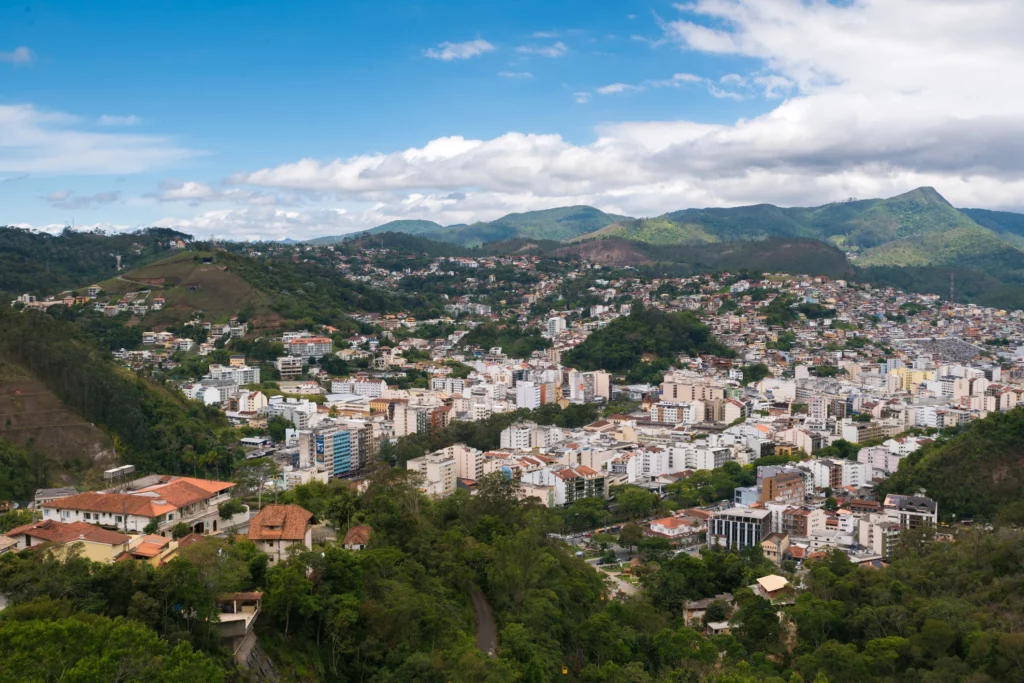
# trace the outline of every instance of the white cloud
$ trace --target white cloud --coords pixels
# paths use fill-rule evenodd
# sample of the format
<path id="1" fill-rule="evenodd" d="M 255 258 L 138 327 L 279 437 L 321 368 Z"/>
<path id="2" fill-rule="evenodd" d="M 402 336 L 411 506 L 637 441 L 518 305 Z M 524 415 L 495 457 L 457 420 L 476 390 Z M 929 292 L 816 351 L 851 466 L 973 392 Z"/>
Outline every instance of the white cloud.
<path id="1" fill-rule="evenodd" d="M 435 48 L 429 48 L 423 52 L 426 57 L 443 61 L 462 60 L 478 56 L 496 49 L 494 45 L 483 39 L 474 40 L 460 43 L 442 42 Z"/>
<path id="2" fill-rule="evenodd" d="M 585 104 L 589 102 L 591 98 L 591 93 L 583 91 L 575 92 L 573 94 L 574 101 L 578 104 Z"/>
<path id="3" fill-rule="evenodd" d="M 0 63 L 21 64 L 27 64 L 35 60 L 35 55 L 33 51 L 26 46 L 20 46 L 9 52 L 4 52 L 0 51 Z"/>
<path id="4" fill-rule="evenodd" d="M 558 38 L 560 35 L 558 31 L 538 31 L 531 34 L 531 38 L 544 39 L 551 39 Z"/>
<path id="5" fill-rule="evenodd" d="M 501 77 L 511 79 L 528 79 L 533 78 L 533 73 L 526 71 L 515 72 L 511 71 L 502 71 L 497 74 Z"/>
<path id="6" fill-rule="evenodd" d="M 120 192 L 107 192 L 90 195 L 81 195 L 77 196 L 70 190 L 54 191 L 45 198 L 53 207 L 66 210 L 89 209 L 97 205 L 109 204 L 120 200 Z"/>
<path id="7" fill-rule="evenodd" d="M 616 94 L 639 91 L 643 90 L 643 87 L 624 83 L 613 83 L 608 85 L 597 88 L 596 93 L 603 95 Z"/>
<path id="8" fill-rule="evenodd" d="M 616 123 L 599 128 L 594 139 L 581 145 L 558 136 L 512 132 L 486 139 L 439 138 L 409 149 L 330 160 L 306 159 L 240 174 L 231 179 L 236 189 L 323 193 L 322 202 L 338 206 L 283 210 L 271 207 L 248 207 L 178 219 L 181 226 L 298 237 L 364 228 L 395 218 L 428 218 L 444 224 L 485 220 L 509 212 L 585 203 L 620 214 L 649 215 L 691 206 L 725 206 L 768 202 L 785 205 L 809 205 L 853 197 L 889 196 L 931 184 L 956 205 L 1024 210 L 1024 69 L 1024 45 L 1017 36 L 1024 21 L 1024 4 L 1016 0 L 860 0 L 842 5 L 801 0 L 700 0 L 685 8 L 682 20 L 664 23 L 666 34 L 682 48 L 728 54 L 757 62 L 754 71 L 709 81 L 699 76 L 673 77 L 657 88 L 691 83 L 738 96 L 786 97 L 765 114 L 712 125 L 685 120 Z M 572 97 L 586 103 L 592 94 L 578 91 Z M 643 81 L 636 86 L 654 87 L 662 81 Z M 698 19 L 716 28 L 695 25 Z"/>
<path id="9" fill-rule="evenodd" d="M 551 45 L 529 45 L 519 46 L 515 48 L 516 52 L 522 54 L 534 55 L 551 58 L 555 58 L 563 56 L 568 52 L 568 48 L 564 43 L 559 41 Z"/>
<path id="10" fill-rule="evenodd" d="M 83 122 L 77 117 L 66 113 L 42 110 L 28 104 L 15 105 L 0 105 L 0 173 L 67 174 L 123 174 L 140 172 L 196 156 L 201 152 L 177 146 L 164 137 L 108 132 L 95 132 L 84 130 L 78 125 Z"/>
<path id="11" fill-rule="evenodd" d="M 141 123 L 141 119 L 135 115 L 110 115 L 104 114 L 99 117 L 97 123 L 102 126 L 118 127 L 123 126 L 133 126 Z"/>

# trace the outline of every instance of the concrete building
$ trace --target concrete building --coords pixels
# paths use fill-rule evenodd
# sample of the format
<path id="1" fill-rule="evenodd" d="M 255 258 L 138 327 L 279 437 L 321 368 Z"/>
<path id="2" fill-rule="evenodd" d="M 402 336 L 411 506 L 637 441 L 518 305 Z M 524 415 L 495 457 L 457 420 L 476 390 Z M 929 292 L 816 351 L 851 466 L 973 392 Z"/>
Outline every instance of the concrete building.
<path id="1" fill-rule="evenodd" d="M 420 488 L 423 492 L 436 497 L 446 497 L 456 490 L 457 468 L 456 458 L 452 455 L 446 455 L 439 452 L 408 460 L 406 464 L 408 470 L 419 472 L 423 478 Z"/>
<path id="2" fill-rule="evenodd" d="M 740 550 L 750 547 L 760 547 L 761 542 L 771 533 L 772 515 L 771 510 L 752 508 L 740 508 L 736 507 L 713 513 L 708 523 L 708 547 L 720 547 L 730 550 Z"/>

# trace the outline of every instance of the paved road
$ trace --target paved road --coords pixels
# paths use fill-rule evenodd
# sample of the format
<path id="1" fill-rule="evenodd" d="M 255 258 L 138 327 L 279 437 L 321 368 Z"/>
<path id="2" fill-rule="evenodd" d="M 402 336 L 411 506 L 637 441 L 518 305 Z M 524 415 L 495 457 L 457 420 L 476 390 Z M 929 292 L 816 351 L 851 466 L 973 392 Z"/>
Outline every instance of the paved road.
<path id="1" fill-rule="evenodd" d="M 475 586 L 470 588 L 470 596 L 472 600 L 475 612 L 477 637 L 477 646 L 480 651 L 492 657 L 496 656 L 497 646 L 497 639 L 496 626 L 492 610 L 483 593 Z"/>

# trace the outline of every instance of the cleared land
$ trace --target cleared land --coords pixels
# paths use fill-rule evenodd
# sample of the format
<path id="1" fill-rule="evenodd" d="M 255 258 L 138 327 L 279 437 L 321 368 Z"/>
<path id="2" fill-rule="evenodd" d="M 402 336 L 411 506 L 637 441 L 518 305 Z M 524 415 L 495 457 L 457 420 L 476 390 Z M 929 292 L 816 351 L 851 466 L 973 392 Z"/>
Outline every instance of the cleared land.
<path id="1" fill-rule="evenodd" d="M 201 252 L 182 252 L 161 261 L 123 273 L 119 276 L 100 283 L 105 292 L 118 295 L 147 288 L 152 290 L 149 303 L 157 296 L 166 299 L 163 310 L 148 313 L 144 319 L 146 326 L 158 329 L 183 322 L 202 311 L 204 319 L 216 322 L 226 322 L 228 318 L 246 309 L 257 325 L 262 321 L 272 320 L 274 314 L 268 306 L 269 298 L 240 277 L 216 262 L 216 254 Z"/>
<path id="2" fill-rule="evenodd" d="M 27 447 L 44 459 L 51 484 L 73 484 L 88 480 L 98 480 L 102 470 L 118 465 L 111 440 L 104 432 L 87 422 L 64 404 L 23 368 L 0 357 L 0 437 L 20 446 Z"/>

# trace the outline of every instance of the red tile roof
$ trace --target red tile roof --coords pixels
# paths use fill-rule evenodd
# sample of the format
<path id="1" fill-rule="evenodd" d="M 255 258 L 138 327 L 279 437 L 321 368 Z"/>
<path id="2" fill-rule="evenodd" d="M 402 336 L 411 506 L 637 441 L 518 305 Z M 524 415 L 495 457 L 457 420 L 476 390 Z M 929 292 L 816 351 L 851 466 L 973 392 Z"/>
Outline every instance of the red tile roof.
<path id="1" fill-rule="evenodd" d="M 79 540 L 84 540 L 109 545 L 117 545 L 122 544 L 130 540 L 129 536 L 80 521 L 65 523 L 53 520 L 43 520 L 18 527 L 6 533 L 8 537 L 24 535 L 55 543 L 66 543 Z"/>
<path id="2" fill-rule="evenodd" d="M 247 535 L 250 540 L 284 540 L 299 541 L 303 540 L 313 514 L 298 505 L 268 505 L 249 521 L 249 530 Z"/>
<path id="3" fill-rule="evenodd" d="M 344 538 L 343 545 L 367 545 L 372 533 L 372 528 L 365 525 L 359 525 L 349 529 Z"/>

